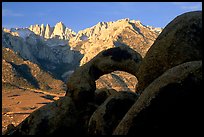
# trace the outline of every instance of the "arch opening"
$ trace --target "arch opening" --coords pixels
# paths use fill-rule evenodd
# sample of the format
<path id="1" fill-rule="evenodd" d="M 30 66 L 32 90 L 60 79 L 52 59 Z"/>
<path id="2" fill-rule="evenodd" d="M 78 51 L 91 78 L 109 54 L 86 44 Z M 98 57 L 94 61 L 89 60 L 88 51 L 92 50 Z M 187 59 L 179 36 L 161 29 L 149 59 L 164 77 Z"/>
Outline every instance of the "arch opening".
<path id="1" fill-rule="evenodd" d="M 138 81 L 136 77 L 133 75 L 127 72 L 121 71 L 114 71 L 108 74 L 105 74 L 101 76 L 95 81 L 96 85 L 96 89 L 113 89 L 117 91 L 126 91 L 135 92 L 135 87 Z"/>

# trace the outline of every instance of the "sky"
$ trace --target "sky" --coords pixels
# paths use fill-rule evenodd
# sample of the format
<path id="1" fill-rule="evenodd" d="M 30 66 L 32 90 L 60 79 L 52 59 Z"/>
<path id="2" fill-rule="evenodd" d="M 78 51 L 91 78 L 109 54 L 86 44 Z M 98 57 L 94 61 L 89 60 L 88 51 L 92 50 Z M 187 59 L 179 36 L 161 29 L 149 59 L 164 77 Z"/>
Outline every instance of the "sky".
<path id="1" fill-rule="evenodd" d="M 202 10 L 202 2 L 2 2 L 2 27 L 8 28 L 25 27 L 29 27 L 30 25 L 39 24 L 39 25 L 44 24 L 44 25 L 49 24 L 53 26 L 60 21 L 64 23 L 65 26 L 71 29 L 76 32 L 91 27 L 95 25 L 99 22 L 103 22 L 116 21 L 120 19 L 127 18 L 131 20 L 141 20 L 142 24 L 151 26 L 156 27 L 160 27 L 164 28 L 167 24 L 177 16 L 183 13 L 191 11 Z"/>

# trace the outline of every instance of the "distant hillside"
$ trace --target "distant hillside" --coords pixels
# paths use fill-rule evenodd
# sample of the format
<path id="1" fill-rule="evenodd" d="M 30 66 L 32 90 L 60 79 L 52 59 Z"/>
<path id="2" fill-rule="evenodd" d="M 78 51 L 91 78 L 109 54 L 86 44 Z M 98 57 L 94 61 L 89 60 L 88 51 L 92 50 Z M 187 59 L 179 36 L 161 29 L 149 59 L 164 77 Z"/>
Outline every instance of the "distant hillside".
<path id="1" fill-rule="evenodd" d="M 2 51 L 2 79 L 3 85 L 11 85 L 19 87 L 32 88 L 45 90 L 50 91 L 57 91 L 55 92 L 65 91 L 65 87 L 64 83 L 60 80 L 55 79 L 53 76 L 46 72 L 41 69 L 38 65 L 31 62 L 27 60 L 22 59 L 20 56 L 13 51 L 8 48 L 4 48 L 3 46 Z"/>

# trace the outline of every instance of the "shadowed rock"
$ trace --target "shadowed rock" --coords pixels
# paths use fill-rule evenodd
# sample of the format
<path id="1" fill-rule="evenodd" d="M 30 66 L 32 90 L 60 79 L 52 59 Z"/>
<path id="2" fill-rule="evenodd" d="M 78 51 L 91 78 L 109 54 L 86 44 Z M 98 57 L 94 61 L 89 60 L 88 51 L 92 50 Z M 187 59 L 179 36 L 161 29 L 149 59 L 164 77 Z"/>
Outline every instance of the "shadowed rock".
<path id="1" fill-rule="evenodd" d="M 88 129 L 88 134 L 91 135 L 111 135 L 113 131 L 119 122 L 136 100 L 137 96 L 135 93 L 131 92 L 119 91 L 117 94 L 109 96 L 103 104 L 99 106 L 95 112 L 93 114 L 90 119 Z"/>
<path id="2" fill-rule="evenodd" d="M 108 89 L 105 88 L 101 89 L 97 89 L 95 92 L 94 102 L 98 105 L 101 105 L 109 96 L 118 94 L 118 92 L 117 91 L 113 89 Z"/>
<path id="3" fill-rule="evenodd" d="M 201 96 L 202 88 L 201 90 L 202 82 L 202 61 L 192 61 L 179 65 L 168 70 L 163 74 L 152 82 L 144 91 L 123 118 L 115 130 L 113 134 L 116 135 L 134 135 L 140 133 L 151 131 L 170 131 L 174 133 L 176 131 L 185 132 L 192 131 L 196 126 L 199 121 L 198 117 L 199 113 L 201 101 L 203 99 L 199 99 L 199 96 Z"/>
<path id="4" fill-rule="evenodd" d="M 15 130 L 16 129 L 14 125 L 13 124 L 9 124 L 7 127 L 7 130 L 2 133 L 4 135 L 8 135 L 12 134 Z"/>
<path id="5" fill-rule="evenodd" d="M 203 51 L 202 48 L 202 11 L 194 11 L 196 12 L 191 12 L 185 13 L 177 17 L 167 25 L 151 47 L 148 51 L 141 64 L 137 74 L 138 82 L 136 91 L 142 92 L 152 81 L 163 73 L 167 70 L 173 67 L 182 63 L 190 61 L 201 60 Z"/>
<path id="6" fill-rule="evenodd" d="M 95 81 L 101 76 L 105 74 L 107 74 L 117 70 L 124 71 L 134 75 L 135 77 L 139 65 L 142 59 L 141 55 L 127 46 L 119 46 L 121 47 L 112 48 L 101 52 L 90 61 L 76 70 L 71 76 L 68 81 L 67 84 L 68 89 L 66 95 L 72 97 L 75 102 L 82 104 L 93 101 L 94 99 L 94 91 L 96 90 L 96 86 Z"/>

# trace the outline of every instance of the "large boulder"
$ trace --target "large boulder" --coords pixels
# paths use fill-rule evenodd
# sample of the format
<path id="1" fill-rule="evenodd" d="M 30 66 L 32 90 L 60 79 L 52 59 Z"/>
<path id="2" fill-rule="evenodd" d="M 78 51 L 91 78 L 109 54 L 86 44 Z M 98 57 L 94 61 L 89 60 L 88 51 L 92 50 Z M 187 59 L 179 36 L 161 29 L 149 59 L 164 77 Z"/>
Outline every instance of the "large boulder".
<path id="1" fill-rule="evenodd" d="M 119 94 L 112 95 L 107 98 L 103 104 L 98 107 L 91 117 L 89 123 L 88 130 L 88 134 L 91 135 L 111 135 L 113 131 L 123 117 L 129 109 L 134 103 L 137 97 L 136 93 L 123 91 L 121 91 L 117 93 Z"/>
<path id="2" fill-rule="evenodd" d="M 200 119 L 199 116 L 201 108 L 202 100 L 202 75 L 202 61 L 194 61 L 181 64 L 168 70 L 163 74 L 152 82 L 141 94 L 137 100 L 134 104 L 129 110 L 118 125 L 113 134 L 116 135 L 133 135 L 145 132 L 154 131 L 154 132 L 163 131 L 168 131 L 174 134 L 176 130 L 183 133 L 191 132 L 194 128 L 199 128 L 199 123 Z"/>
<path id="3" fill-rule="evenodd" d="M 202 34 L 202 11 L 194 11 L 196 12 L 191 12 L 185 13 L 177 17 L 166 26 L 162 32 L 148 51 L 141 64 L 137 74 L 138 83 L 136 87 L 136 91 L 141 92 L 156 78 L 166 71 L 168 69 L 185 62 L 197 60 L 201 60 L 202 58 L 202 38 L 201 40 Z"/>
<path id="4" fill-rule="evenodd" d="M 111 48 L 101 52 L 91 60 L 87 63 L 76 70 L 70 77 L 67 83 L 67 87 L 68 89 L 66 95 L 67 96 L 69 96 L 74 100 L 77 106 L 84 105 L 84 103 L 91 102 L 94 100 L 94 92 L 96 89 L 96 85 L 95 81 L 101 76 L 112 72 L 118 70 L 127 72 L 135 76 L 135 74 L 139 66 L 142 59 L 141 55 L 132 49 L 126 46 L 118 46 L 120 47 Z"/>

